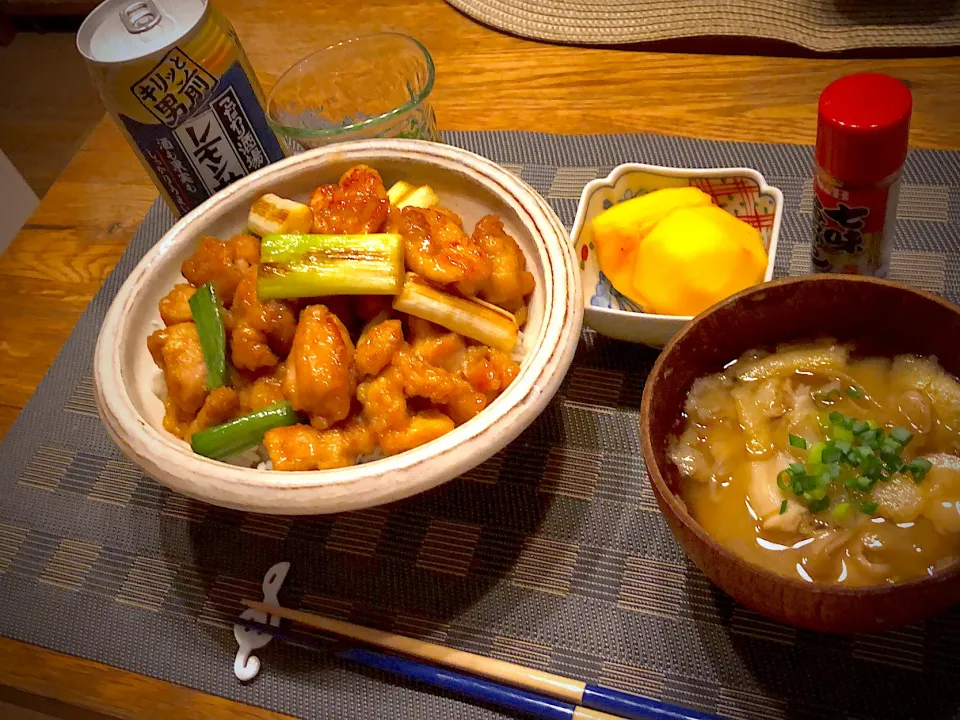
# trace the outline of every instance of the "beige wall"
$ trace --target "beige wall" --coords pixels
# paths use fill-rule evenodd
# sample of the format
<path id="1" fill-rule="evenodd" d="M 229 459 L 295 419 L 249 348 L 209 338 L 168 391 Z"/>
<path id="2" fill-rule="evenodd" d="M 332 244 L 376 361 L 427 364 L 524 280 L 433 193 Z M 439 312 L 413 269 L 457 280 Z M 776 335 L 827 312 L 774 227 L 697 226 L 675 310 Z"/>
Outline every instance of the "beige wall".
<path id="1" fill-rule="evenodd" d="M 12 239 L 40 202 L 37 196 L 0 149 L 0 254 L 6 249 Z"/>

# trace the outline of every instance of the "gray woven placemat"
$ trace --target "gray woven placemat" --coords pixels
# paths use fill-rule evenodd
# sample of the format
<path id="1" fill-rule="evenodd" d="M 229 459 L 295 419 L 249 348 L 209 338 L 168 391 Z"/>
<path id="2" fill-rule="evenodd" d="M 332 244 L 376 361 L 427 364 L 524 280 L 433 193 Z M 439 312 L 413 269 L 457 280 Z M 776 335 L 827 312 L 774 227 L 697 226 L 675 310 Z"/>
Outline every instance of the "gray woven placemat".
<path id="1" fill-rule="evenodd" d="M 0 448 L 0 634 L 291 715 L 318 718 L 499 718 L 499 712 L 354 668 L 315 651 L 274 643 L 258 653 L 265 664 L 258 679 L 244 686 L 231 673 L 236 646 L 231 629 L 241 598 L 259 598 L 263 573 L 278 560 L 293 562 L 280 602 L 366 623 L 736 718 L 935 718 L 960 716 L 960 609 L 900 631 L 851 639 L 824 637 L 772 623 L 731 603 L 688 564 L 665 526 L 645 480 L 637 429 L 642 386 L 656 353 L 585 332 L 574 364 L 554 402 L 522 437 L 492 460 L 446 486 L 398 504 L 355 513 L 302 519 L 257 516 L 205 506 L 175 495 L 143 475 L 110 444 L 96 417 L 89 370 L 98 328 L 111 299 L 139 258 L 174 221 L 158 202 L 148 214 L 116 269 L 87 309 L 41 385 Z M 540 191 L 570 226 L 581 186 L 624 160 L 688 166 L 752 166 L 786 194 L 777 274 L 802 273 L 808 265 L 810 148 L 794 146 L 732 144 L 640 135 L 568 137 L 515 133 L 449 133 L 446 140 L 504 163 Z M 960 153 L 918 151 L 908 158 L 893 275 L 960 302 Z"/>

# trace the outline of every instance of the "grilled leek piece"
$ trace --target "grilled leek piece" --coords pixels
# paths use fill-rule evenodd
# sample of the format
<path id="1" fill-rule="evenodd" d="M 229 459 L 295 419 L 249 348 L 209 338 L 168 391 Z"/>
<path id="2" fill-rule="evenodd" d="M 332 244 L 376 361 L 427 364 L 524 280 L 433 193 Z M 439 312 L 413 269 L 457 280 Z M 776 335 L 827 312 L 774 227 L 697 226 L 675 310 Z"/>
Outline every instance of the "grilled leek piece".
<path id="1" fill-rule="evenodd" d="M 252 204 L 248 218 L 248 228 L 254 234 L 262 238 L 272 234 L 303 233 L 309 233 L 313 223 L 313 214 L 310 208 L 306 205 L 268 193 L 263 196 Z"/>
<path id="2" fill-rule="evenodd" d="M 392 186 L 387 193 L 390 204 L 401 209 L 405 207 L 430 208 L 440 204 L 440 200 L 431 187 L 426 185 L 418 187 L 404 181 L 399 181 Z"/>
<path id="3" fill-rule="evenodd" d="M 402 242 L 399 234 L 382 233 L 361 235 L 327 235 L 305 234 L 269 235 L 263 238 L 257 288 L 258 296 L 263 300 L 271 299 L 363 294 L 368 295 L 397 295 L 403 284 L 404 267 Z"/>
<path id="4" fill-rule="evenodd" d="M 414 273 L 407 273 L 402 290 L 392 303 L 395 309 L 440 325 L 447 329 L 506 352 L 512 351 L 517 343 L 519 329 L 513 315 L 489 303 L 457 297 L 432 287 Z"/>

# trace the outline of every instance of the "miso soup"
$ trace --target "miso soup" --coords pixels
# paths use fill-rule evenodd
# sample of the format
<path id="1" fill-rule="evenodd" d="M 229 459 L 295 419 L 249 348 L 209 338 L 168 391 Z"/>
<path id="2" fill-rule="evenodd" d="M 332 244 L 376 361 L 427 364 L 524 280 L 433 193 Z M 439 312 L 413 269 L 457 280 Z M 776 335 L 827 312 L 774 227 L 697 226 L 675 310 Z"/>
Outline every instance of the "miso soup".
<path id="1" fill-rule="evenodd" d="M 774 352 L 750 351 L 720 372 L 695 381 L 686 399 L 682 432 L 672 440 L 671 457 L 683 476 L 682 496 L 693 516 L 710 536 L 743 558 L 782 575 L 817 583 L 856 586 L 900 582 L 934 573 L 960 560 L 960 383 L 941 368 L 935 359 L 904 355 L 893 358 L 857 357 L 852 347 L 827 341 L 780 347 Z"/>

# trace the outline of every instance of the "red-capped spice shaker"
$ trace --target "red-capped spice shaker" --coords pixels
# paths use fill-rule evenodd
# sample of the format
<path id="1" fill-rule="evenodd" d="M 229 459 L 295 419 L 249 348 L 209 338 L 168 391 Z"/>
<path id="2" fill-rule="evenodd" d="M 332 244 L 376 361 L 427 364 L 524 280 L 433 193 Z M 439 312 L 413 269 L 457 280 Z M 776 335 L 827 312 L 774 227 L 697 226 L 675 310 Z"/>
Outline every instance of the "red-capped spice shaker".
<path id="1" fill-rule="evenodd" d="M 912 97 L 907 87 L 896 79 L 882 74 L 864 73 L 843 77 L 830 84 L 822 93 L 819 100 L 814 187 L 812 265 L 816 272 L 860 274 L 885 277 L 889 269 L 895 226 L 901 171 L 907 153 Z"/>

